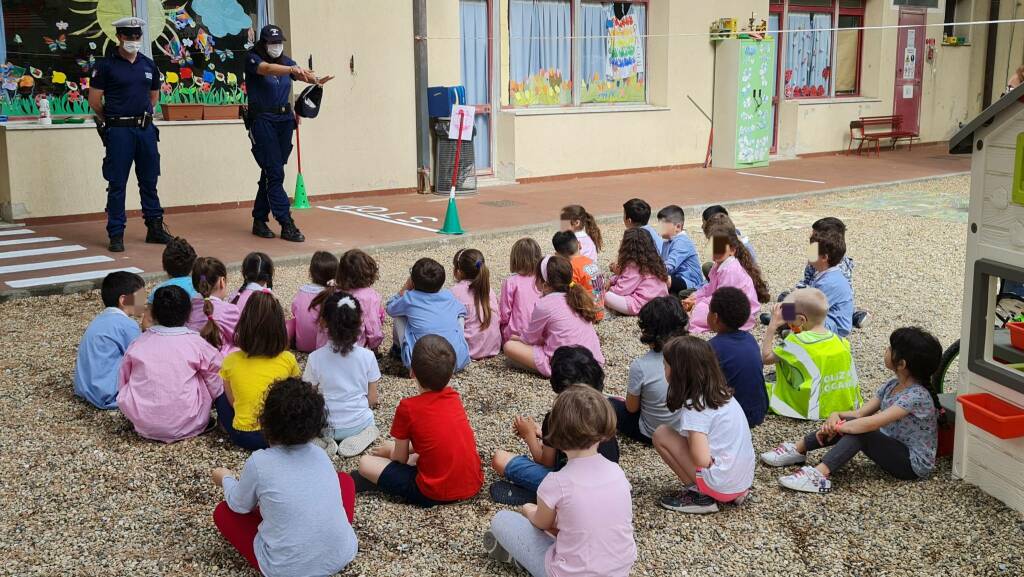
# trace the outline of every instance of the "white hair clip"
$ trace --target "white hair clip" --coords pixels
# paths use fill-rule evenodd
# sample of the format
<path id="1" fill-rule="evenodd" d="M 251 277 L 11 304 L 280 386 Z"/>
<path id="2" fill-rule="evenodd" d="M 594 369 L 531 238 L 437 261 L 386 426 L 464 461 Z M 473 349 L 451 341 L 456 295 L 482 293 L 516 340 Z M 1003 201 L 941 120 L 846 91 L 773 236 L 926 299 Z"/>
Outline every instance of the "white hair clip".
<path id="1" fill-rule="evenodd" d="M 351 297 L 346 296 L 340 299 L 337 304 L 337 308 L 346 307 L 351 309 L 355 309 L 356 305 L 354 301 Z"/>

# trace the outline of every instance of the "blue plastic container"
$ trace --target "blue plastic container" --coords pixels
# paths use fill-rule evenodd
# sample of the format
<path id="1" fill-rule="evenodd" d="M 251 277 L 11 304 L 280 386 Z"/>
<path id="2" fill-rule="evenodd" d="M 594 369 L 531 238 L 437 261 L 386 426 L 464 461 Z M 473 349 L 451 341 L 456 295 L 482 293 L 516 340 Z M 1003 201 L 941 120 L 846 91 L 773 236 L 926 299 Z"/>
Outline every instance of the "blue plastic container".
<path id="1" fill-rule="evenodd" d="M 460 86 L 447 87 L 443 86 L 428 87 L 428 113 L 431 118 L 449 117 L 453 105 L 458 104 L 467 104 L 465 92 L 465 87 Z"/>

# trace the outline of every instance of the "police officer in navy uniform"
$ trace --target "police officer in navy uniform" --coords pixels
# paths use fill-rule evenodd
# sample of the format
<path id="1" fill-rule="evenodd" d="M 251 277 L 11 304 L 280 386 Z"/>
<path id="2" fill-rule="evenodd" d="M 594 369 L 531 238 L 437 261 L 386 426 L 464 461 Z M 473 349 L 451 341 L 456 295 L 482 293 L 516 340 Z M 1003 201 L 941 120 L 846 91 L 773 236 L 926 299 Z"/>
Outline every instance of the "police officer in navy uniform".
<path id="1" fill-rule="evenodd" d="M 98 61 L 92 73 L 88 101 L 96 116 L 97 127 L 106 150 L 102 168 L 104 179 L 108 182 L 106 211 L 108 222 L 109 251 L 124 252 L 123 236 L 126 224 L 125 201 L 126 186 L 133 161 L 140 191 L 142 212 L 147 229 L 146 243 L 167 244 L 171 238 L 163 222 L 163 212 L 157 192 L 157 182 L 160 171 L 157 128 L 153 124 L 153 111 L 158 98 L 161 81 L 159 72 L 154 62 L 141 52 L 144 20 L 136 17 L 126 17 L 113 22 L 119 44 L 116 52 Z"/>
<path id="2" fill-rule="evenodd" d="M 284 170 L 293 147 L 292 142 L 296 121 L 290 101 L 293 80 L 322 85 L 334 77 L 328 76 L 318 79 L 312 71 L 299 66 L 283 52 L 285 37 L 279 26 L 267 25 L 261 29 L 259 40 L 248 54 L 245 69 L 245 78 L 248 100 L 246 123 L 252 145 L 252 153 L 261 170 L 257 193 L 252 213 L 253 219 L 252 234 L 264 238 L 274 238 L 275 234 L 267 224 L 271 212 L 281 227 L 281 239 L 302 243 L 305 239 L 295 224 L 290 212 L 290 202 L 284 187 Z"/>

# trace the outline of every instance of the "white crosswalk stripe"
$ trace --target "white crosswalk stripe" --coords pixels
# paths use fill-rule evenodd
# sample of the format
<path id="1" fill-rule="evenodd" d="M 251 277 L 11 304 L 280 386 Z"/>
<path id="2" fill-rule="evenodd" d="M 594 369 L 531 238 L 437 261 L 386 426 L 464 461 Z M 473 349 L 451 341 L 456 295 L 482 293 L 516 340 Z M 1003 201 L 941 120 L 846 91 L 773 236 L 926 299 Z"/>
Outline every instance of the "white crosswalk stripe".
<path id="1" fill-rule="evenodd" d="M 56 254 L 80 251 L 86 250 L 85 246 L 77 245 L 60 246 L 34 249 L 29 249 L 12 251 L 0 252 L 0 259 L 11 259 L 45 255 L 52 254 Z"/>
<path id="2" fill-rule="evenodd" d="M 34 234 L 33 230 L 22 228 L 13 228 L 9 229 L 0 229 L 0 236 L 10 236 L 30 234 Z"/>
<path id="3" fill-rule="evenodd" d="M 91 256 L 78 258 L 50 261 L 36 262 L 17 265 L 0 266 L 0 274 L 8 274 L 67 267 L 108 262 L 114 262 L 113 258 L 105 256 Z"/>
<path id="4" fill-rule="evenodd" d="M 54 237 L 39 237 L 23 239 L 5 240 L 0 241 L 0 247 L 5 246 L 9 246 L 40 243 L 58 241 L 62 240 L 58 237 Z"/>
<path id="5" fill-rule="evenodd" d="M 97 279 L 105 277 L 109 273 L 123 271 L 139 274 L 145 271 L 135 267 L 121 268 L 109 269 L 69 274 L 34 278 L 11 281 L 6 281 L 5 284 L 12 288 L 29 288 L 33 287 Z"/>

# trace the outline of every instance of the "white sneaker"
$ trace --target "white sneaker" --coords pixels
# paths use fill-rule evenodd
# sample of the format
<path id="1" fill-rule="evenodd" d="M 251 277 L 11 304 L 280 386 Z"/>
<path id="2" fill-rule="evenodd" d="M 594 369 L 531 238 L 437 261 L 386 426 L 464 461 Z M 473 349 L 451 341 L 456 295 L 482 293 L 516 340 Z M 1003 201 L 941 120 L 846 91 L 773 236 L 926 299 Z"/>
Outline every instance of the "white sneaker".
<path id="1" fill-rule="evenodd" d="M 329 457 L 333 457 L 338 451 L 338 444 L 333 438 L 323 437 L 318 437 L 312 440 L 312 443 L 324 450 Z"/>
<path id="2" fill-rule="evenodd" d="M 344 439 L 338 446 L 338 455 L 342 457 L 352 457 L 360 454 L 378 438 L 380 433 L 378 429 L 375 425 L 371 425 L 355 435 Z"/>
<path id="3" fill-rule="evenodd" d="M 805 466 L 796 472 L 790 475 L 780 477 L 779 481 L 782 486 L 792 490 L 810 493 L 828 493 L 831 489 L 831 481 L 815 467 Z"/>
<path id="4" fill-rule="evenodd" d="M 800 453 L 796 450 L 795 443 L 784 442 L 771 451 L 765 452 L 760 455 L 761 461 L 768 466 L 777 467 L 784 467 L 799 464 L 803 464 L 806 460 L 806 456 Z"/>

